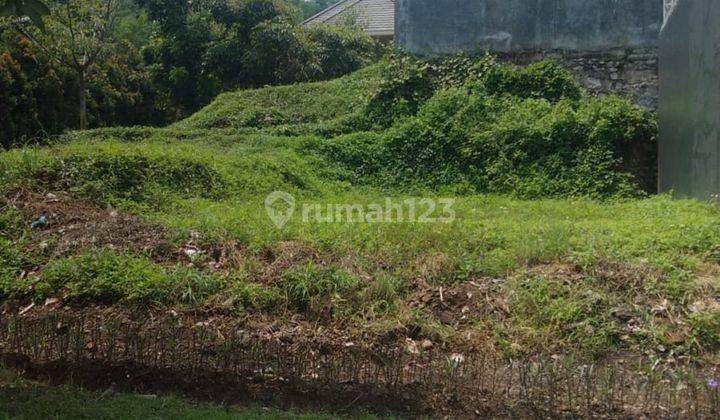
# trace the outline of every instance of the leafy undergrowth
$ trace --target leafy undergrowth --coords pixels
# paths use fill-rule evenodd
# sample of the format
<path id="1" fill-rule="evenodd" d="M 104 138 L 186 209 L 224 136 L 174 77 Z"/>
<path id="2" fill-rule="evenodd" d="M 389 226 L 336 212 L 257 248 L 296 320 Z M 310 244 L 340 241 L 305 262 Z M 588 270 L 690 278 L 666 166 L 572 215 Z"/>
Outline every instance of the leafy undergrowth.
<path id="1" fill-rule="evenodd" d="M 591 357 L 622 350 L 651 354 L 670 360 L 710 354 L 720 348 L 719 271 L 720 215 L 715 207 L 695 201 L 675 201 L 667 196 L 646 196 L 654 171 L 655 122 L 650 114 L 620 98 L 590 98 L 566 71 L 545 62 L 520 71 L 488 59 L 455 58 L 441 64 L 399 57 L 338 80 L 225 94 L 192 118 L 166 128 L 108 129 L 69 134 L 52 147 L 9 150 L 0 155 L 0 186 L 5 196 L 0 221 L 0 291 L 6 299 L 41 302 L 48 297 L 70 305 L 95 303 L 205 309 L 241 316 L 262 316 L 280 323 L 301 321 L 365 333 L 370 340 L 419 343 L 446 350 L 481 349 L 511 355 L 578 351 Z M 452 222 L 348 223 L 346 214 L 328 214 L 338 204 L 352 204 L 364 209 L 385 205 L 388 196 L 397 204 L 412 198 L 454 198 Z M 265 197 L 272 191 L 285 191 L 295 197 L 295 216 L 280 230 L 266 214 Z M 43 209 L 48 210 L 49 227 L 30 231 L 27 223 Z M 129 232 L 126 240 L 102 236 L 95 220 L 114 232 Z M 109 218 L 102 212 L 141 215 L 143 219 Z M 418 214 L 429 210 L 429 202 L 416 201 Z M 158 226 L 150 238 L 136 232 Z M 439 217 L 447 210 L 440 204 L 430 216 Z"/>

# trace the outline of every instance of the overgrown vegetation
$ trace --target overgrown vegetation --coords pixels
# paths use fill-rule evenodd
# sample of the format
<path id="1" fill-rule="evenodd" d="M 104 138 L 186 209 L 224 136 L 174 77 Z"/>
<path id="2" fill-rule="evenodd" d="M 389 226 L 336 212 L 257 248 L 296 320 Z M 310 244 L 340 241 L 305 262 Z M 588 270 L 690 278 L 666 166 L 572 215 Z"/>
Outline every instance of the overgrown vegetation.
<path id="1" fill-rule="evenodd" d="M 177 240 L 169 257 L 96 249 L 75 249 L 72 255 L 54 256 L 52 240 L 36 257 L 28 258 L 42 233 L 26 229 L 30 214 L 9 217 L 2 234 L 13 250 L 2 253 L 4 294 L 32 299 L 59 295 L 69 302 L 100 301 L 215 308 L 235 314 L 255 314 L 282 319 L 287 315 L 362 332 L 370 337 L 402 337 L 430 341 L 446 349 L 476 347 L 508 355 L 574 351 L 595 356 L 618 350 L 649 352 L 659 357 L 697 357 L 717 349 L 717 245 L 720 241 L 718 210 L 696 201 L 674 201 L 665 196 L 646 197 L 654 185 L 655 121 L 650 113 L 619 97 L 595 98 L 587 94 L 567 71 L 548 61 L 519 69 L 486 57 L 455 57 L 427 62 L 399 54 L 341 79 L 225 93 L 192 117 L 165 128 L 106 129 L 69 134 L 50 147 L 13 149 L 0 155 L 0 182 L 4 191 L 67 191 L 165 226 Z M 326 223 L 312 215 L 306 224 L 299 219 L 303 204 L 384 204 L 386 196 L 400 201 L 419 195 L 432 198 L 453 196 L 456 219 L 451 223 Z M 296 217 L 279 230 L 265 214 L 264 197 L 272 191 L 287 191 L 297 198 Z M 188 261 L 180 244 L 189 238 L 201 252 Z M 14 280 L 24 271 L 33 273 L 21 281 Z"/>
<path id="2" fill-rule="evenodd" d="M 0 20 L 0 112 L 4 116 L 0 134 L 0 146 L 7 147 L 41 140 L 70 128 L 99 127 L 118 125 L 163 125 L 187 116 L 208 103 L 221 92 L 236 89 L 335 78 L 358 69 L 374 59 L 378 49 L 372 40 L 353 25 L 304 28 L 298 8 L 282 0 L 197 1 L 157 0 L 113 0 L 96 3 L 76 0 L 48 1 L 52 13 L 45 18 L 46 31 L 7 19 Z"/>

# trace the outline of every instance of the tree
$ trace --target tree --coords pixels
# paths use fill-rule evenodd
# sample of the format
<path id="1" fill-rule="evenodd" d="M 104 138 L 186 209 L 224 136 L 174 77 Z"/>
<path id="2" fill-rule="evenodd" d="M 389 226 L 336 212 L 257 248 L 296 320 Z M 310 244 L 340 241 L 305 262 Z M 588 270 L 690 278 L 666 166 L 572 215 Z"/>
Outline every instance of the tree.
<path id="1" fill-rule="evenodd" d="M 0 0 L 0 16 L 22 17 L 27 16 L 36 25 L 41 28 L 44 28 L 43 16 L 48 15 L 50 12 L 49 8 L 40 0 Z"/>
<path id="2" fill-rule="evenodd" d="M 123 0 L 57 0 L 50 6 L 51 13 L 49 18 L 45 19 L 45 31 L 35 31 L 25 28 L 21 25 L 15 25 L 19 30 L 59 65 L 69 69 L 75 73 L 78 79 L 78 99 L 79 129 L 87 129 L 87 80 L 96 69 L 96 65 L 113 47 L 112 31 L 116 24 L 121 6 Z"/>
<path id="3" fill-rule="evenodd" d="M 311 17 L 333 4 L 338 2 L 340 0 L 289 0 L 290 3 L 298 7 L 302 10 L 303 16 L 306 19 Z"/>

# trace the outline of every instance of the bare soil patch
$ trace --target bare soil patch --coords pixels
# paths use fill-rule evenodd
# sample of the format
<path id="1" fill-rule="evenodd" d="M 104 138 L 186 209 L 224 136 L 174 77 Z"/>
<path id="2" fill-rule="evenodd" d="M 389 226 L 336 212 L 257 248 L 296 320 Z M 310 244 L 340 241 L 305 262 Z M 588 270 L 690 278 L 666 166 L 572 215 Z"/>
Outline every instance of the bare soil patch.
<path id="1" fill-rule="evenodd" d="M 58 192 L 36 193 L 22 190 L 7 194 L 0 198 L 0 208 L 10 208 L 18 211 L 28 225 L 44 211 L 48 222 L 45 228 L 31 230 L 29 238 L 32 248 L 48 253 L 52 256 L 69 256 L 80 250 L 93 247 L 115 249 L 121 251 L 145 252 L 160 260 L 172 258 L 173 249 L 169 242 L 166 229 L 159 225 L 147 223 L 140 217 L 124 213 L 110 207 L 104 208 L 87 200 L 77 198 L 66 192 Z"/>

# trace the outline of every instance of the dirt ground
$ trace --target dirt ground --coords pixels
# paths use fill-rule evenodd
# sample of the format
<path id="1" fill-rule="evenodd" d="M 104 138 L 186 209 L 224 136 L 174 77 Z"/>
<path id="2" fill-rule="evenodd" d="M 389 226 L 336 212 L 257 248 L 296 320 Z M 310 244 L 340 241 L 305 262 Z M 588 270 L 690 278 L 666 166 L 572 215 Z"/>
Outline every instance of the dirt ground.
<path id="1" fill-rule="evenodd" d="M 122 251 L 146 252 L 161 260 L 172 258 L 172 247 L 169 242 L 166 229 L 158 225 L 146 223 L 142 218 L 121 212 L 111 207 L 104 208 L 87 200 L 78 199 L 65 192 L 48 192 L 44 194 L 26 191 L 17 191 L 0 198 L 0 209 L 16 209 L 28 224 L 45 212 L 48 223 L 44 229 L 34 229 L 29 237 L 31 248 L 46 252 L 52 256 L 63 256 L 72 255 L 75 251 L 92 247 L 116 249 Z"/>

